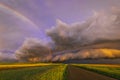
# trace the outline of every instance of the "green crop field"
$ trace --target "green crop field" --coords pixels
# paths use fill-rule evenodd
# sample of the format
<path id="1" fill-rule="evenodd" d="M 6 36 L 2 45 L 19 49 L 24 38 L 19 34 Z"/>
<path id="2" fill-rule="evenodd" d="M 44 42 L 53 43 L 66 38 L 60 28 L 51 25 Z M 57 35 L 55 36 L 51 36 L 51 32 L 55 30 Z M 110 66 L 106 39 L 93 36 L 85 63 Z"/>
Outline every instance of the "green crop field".
<path id="1" fill-rule="evenodd" d="M 46 63 L 48 64 L 42 63 L 34 63 L 36 64 L 28 63 L 30 64 L 22 63 L 17 63 L 12 64 L 1 64 L 0 67 L 0 80 L 68 80 L 67 77 L 67 66 L 70 66 L 67 64 L 58 64 Z M 120 65 L 113 65 L 97 64 L 71 64 L 71 66 L 74 66 L 79 68 L 88 70 L 104 75 L 117 79 L 120 79 Z M 75 75 L 77 74 L 73 74 L 73 76 Z"/>
<path id="2" fill-rule="evenodd" d="M 75 66 L 80 67 L 80 68 L 92 71 L 97 72 L 97 73 L 105 75 L 113 78 L 120 79 L 120 65 L 116 65 L 106 64 L 107 65 L 103 64 L 75 64 Z"/>
<path id="3" fill-rule="evenodd" d="M 38 74 L 33 77 L 34 78 L 29 80 L 49 80 L 47 79 L 52 80 L 66 80 L 66 75 L 65 77 L 66 73 L 66 69 L 67 65 L 61 65 L 59 66 L 49 70 L 41 75 L 39 74 Z"/>
<path id="4" fill-rule="evenodd" d="M 52 80 L 65 80 L 65 76 L 64 78 L 65 73 L 66 65 L 60 64 L 45 64 L 41 63 L 43 64 L 39 63 L 41 64 L 37 63 L 39 64 L 15 64 L 9 65 L 11 64 L 0 65 L 0 80 L 49 80 L 47 79 Z"/>

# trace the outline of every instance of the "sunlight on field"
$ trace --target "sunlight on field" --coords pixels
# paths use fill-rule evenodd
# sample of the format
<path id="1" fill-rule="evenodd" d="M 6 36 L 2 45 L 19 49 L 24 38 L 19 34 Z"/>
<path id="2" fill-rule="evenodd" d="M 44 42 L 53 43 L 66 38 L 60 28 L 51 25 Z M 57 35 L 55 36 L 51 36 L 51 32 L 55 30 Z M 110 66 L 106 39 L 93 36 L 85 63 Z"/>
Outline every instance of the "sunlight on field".
<path id="1" fill-rule="evenodd" d="M 50 70 L 49 70 L 41 75 L 38 74 L 33 77 L 35 80 L 49 80 L 47 79 L 52 80 L 66 80 L 66 75 L 65 77 L 66 73 L 66 69 L 67 65 L 61 65 L 57 67 Z"/>
<path id="2" fill-rule="evenodd" d="M 52 80 L 65 80 L 65 75 L 64 77 L 67 65 L 63 64 L 59 64 L 45 63 L 28 64 L 23 64 L 25 63 L 21 64 L 10 64 L 0 65 L 0 80 L 49 80 L 47 79 Z"/>
<path id="3" fill-rule="evenodd" d="M 28 63 L 17 63 L 19 64 L 14 63 L 16 64 L 1 64 L 0 67 L 0 80 L 49 80 L 47 79 L 52 80 L 67 80 L 67 76 L 66 78 L 67 73 L 66 70 L 67 72 L 67 67 L 70 65 L 66 64 L 61 64 L 45 63 L 33 63 L 35 64 L 30 63 L 26 64 Z M 118 64 L 69 64 L 71 65 L 75 67 L 75 66 L 77 67 L 91 71 L 104 75 L 117 79 L 120 79 L 120 65 Z M 75 75 L 77 74 L 73 74 L 73 76 Z"/>
<path id="4" fill-rule="evenodd" d="M 74 65 L 87 66 L 98 66 L 101 67 L 99 66 L 103 67 L 101 66 L 106 67 L 120 67 L 120 64 L 72 64 Z"/>
<path id="5" fill-rule="evenodd" d="M 55 65 L 60 65 L 58 64 L 46 63 L 39 63 L 33 64 L 29 64 L 25 63 L 27 64 L 22 63 L 20 64 L 2 64 L 0 65 L 0 69 L 4 69 L 13 68 L 18 68 L 27 67 L 31 67 L 42 66 Z"/>

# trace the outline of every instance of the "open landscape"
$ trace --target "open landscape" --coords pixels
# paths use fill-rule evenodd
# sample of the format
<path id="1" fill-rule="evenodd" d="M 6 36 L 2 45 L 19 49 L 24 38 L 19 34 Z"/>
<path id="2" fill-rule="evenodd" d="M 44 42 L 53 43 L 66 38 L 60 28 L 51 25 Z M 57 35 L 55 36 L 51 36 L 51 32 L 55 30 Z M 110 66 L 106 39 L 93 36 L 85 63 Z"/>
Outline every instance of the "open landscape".
<path id="1" fill-rule="evenodd" d="M 59 80 L 63 80 L 65 76 L 64 77 L 65 73 L 66 65 L 60 64 L 47 64 L 39 63 L 41 64 L 36 63 L 38 64 L 12 64 L 12 65 L 10 64 L 0 65 L 0 80 L 49 80 L 47 79 L 52 80 L 56 80 L 54 79 Z"/>
<path id="2" fill-rule="evenodd" d="M 45 64 L 43 63 L 33 63 L 35 64 L 30 63 L 26 64 L 28 63 L 15 63 L 11 64 L 1 64 L 0 67 L 0 80 L 120 80 L 120 65 L 114 64 L 58 64 L 48 63 L 50 64 L 46 63 Z"/>
<path id="3" fill-rule="evenodd" d="M 120 0 L 0 0 L 0 80 L 120 80 Z"/>

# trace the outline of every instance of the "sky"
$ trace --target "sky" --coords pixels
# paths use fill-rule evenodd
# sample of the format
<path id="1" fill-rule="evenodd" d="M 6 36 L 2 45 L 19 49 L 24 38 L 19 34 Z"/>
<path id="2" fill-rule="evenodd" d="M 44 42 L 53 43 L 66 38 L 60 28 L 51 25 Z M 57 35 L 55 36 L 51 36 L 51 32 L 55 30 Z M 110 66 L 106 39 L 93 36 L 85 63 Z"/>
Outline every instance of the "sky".
<path id="1" fill-rule="evenodd" d="M 51 40 L 50 37 L 52 36 L 47 36 L 46 34 L 46 30 L 52 28 L 53 26 L 57 26 L 57 22 L 60 20 L 65 23 L 69 25 L 75 23 L 80 23 L 85 21 L 90 17 L 97 12 L 110 10 L 110 9 L 115 7 L 120 8 L 120 0 L 0 0 L 0 51 L 3 52 L 8 51 L 13 52 L 19 48 L 27 38 L 36 38 L 41 39 L 47 42 Z M 92 34 L 91 32 L 90 34 Z M 51 32 L 50 33 L 51 35 Z M 116 34 L 117 36 L 117 33 Z"/>

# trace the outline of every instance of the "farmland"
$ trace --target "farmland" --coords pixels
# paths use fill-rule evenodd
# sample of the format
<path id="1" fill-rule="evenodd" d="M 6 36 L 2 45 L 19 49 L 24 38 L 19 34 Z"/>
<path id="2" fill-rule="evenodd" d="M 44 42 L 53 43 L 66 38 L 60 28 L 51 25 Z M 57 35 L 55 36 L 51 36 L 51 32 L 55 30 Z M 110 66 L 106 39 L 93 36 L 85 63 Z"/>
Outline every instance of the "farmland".
<path id="1" fill-rule="evenodd" d="M 45 64 L 41 63 L 43 64 L 15 64 L 9 65 L 11 64 L 7 65 L 8 64 L 2 65 L 0 67 L 0 80 L 47 80 L 49 77 L 49 80 L 55 80 L 53 79 L 62 80 L 64 79 L 64 76 L 63 76 L 65 72 L 66 66 L 67 65 L 57 64 Z"/>
<path id="2" fill-rule="evenodd" d="M 116 65 L 106 64 L 107 65 L 103 64 L 77 64 L 76 66 L 81 68 L 84 69 L 98 73 L 104 75 L 108 76 L 113 78 L 120 79 L 120 65 Z"/>
<path id="3" fill-rule="evenodd" d="M 0 80 L 84 80 L 82 79 L 88 80 L 92 79 L 93 80 L 113 80 L 120 79 L 120 65 L 113 65 L 109 64 L 111 65 L 101 64 L 69 64 L 71 65 L 67 64 L 61 64 L 45 63 L 33 63 L 35 64 L 30 63 L 26 64 L 28 63 L 17 63 L 12 64 L 1 64 L 0 67 Z M 97 79 L 98 78 L 100 79 Z"/>

